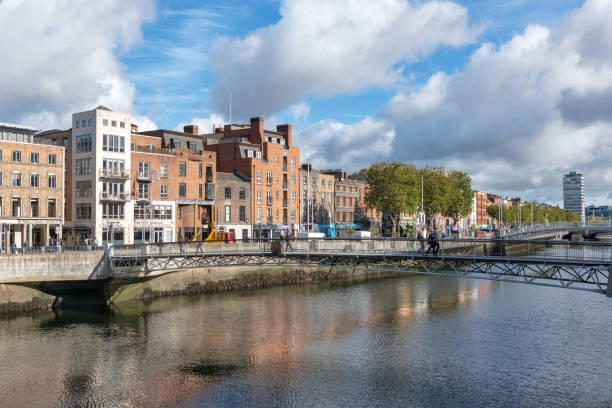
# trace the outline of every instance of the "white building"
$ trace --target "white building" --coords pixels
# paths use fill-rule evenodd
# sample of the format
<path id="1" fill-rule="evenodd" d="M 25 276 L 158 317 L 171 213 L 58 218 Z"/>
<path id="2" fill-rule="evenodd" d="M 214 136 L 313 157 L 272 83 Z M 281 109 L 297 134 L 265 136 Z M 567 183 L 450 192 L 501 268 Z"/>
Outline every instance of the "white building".
<path id="1" fill-rule="evenodd" d="M 563 180 L 564 209 L 573 211 L 580 215 L 582 220 L 585 221 L 585 207 L 584 178 L 582 174 L 573 171 L 564 175 Z"/>
<path id="2" fill-rule="evenodd" d="M 76 229 L 78 243 L 89 237 L 95 237 L 100 244 L 112 241 L 118 244 L 131 244 L 134 236 L 134 206 L 130 199 L 130 179 L 131 157 L 130 150 L 131 118 L 129 114 L 114 112 L 102 105 L 92 110 L 73 114 L 72 121 L 72 209 L 73 219 L 69 226 Z"/>

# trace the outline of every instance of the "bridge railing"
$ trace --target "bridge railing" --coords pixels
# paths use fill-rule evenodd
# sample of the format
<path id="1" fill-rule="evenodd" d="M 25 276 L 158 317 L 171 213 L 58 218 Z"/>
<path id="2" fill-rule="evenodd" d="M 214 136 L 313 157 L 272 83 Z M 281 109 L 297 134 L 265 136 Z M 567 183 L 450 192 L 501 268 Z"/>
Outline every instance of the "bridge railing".
<path id="1" fill-rule="evenodd" d="M 384 256 L 441 257 L 453 257 L 458 259 L 477 258 L 490 258 L 496 260 L 510 260 L 514 259 L 543 261 L 584 263 L 602 265 L 610 264 L 612 257 L 612 243 L 604 242 L 584 241 L 580 242 L 506 239 L 443 239 L 438 241 L 438 249 L 428 243 L 423 243 L 424 251 L 421 250 L 421 242 L 413 238 L 373 239 L 352 239 L 305 239 L 283 240 L 248 240 L 231 243 L 220 241 L 126 245 L 115 245 L 110 248 L 110 256 L 115 257 L 166 257 L 212 255 L 229 255 L 268 256 L 273 255 L 340 256 L 367 256 L 380 255 Z"/>

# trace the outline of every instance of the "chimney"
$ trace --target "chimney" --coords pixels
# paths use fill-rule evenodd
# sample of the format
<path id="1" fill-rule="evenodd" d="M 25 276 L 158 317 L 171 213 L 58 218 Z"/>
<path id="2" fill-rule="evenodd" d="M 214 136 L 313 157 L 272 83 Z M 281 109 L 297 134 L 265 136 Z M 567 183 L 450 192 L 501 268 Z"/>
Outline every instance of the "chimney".
<path id="1" fill-rule="evenodd" d="M 138 125 L 132 123 L 131 126 L 131 133 L 138 133 Z"/>
<path id="2" fill-rule="evenodd" d="M 191 124 L 189 125 L 185 125 L 184 128 L 184 133 L 186 133 L 194 135 L 198 135 L 199 133 L 199 129 L 197 125 Z"/>
<path id="3" fill-rule="evenodd" d="M 285 143 L 288 148 L 292 145 L 292 126 L 289 124 L 285 124 L 283 125 L 278 125 L 277 128 L 277 132 L 282 133 L 284 134 L 285 138 Z"/>
<path id="4" fill-rule="evenodd" d="M 258 144 L 262 144 L 264 139 L 263 135 L 264 133 L 264 121 L 262 117 L 254 117 L 250 119 L 250 142 Z"/>

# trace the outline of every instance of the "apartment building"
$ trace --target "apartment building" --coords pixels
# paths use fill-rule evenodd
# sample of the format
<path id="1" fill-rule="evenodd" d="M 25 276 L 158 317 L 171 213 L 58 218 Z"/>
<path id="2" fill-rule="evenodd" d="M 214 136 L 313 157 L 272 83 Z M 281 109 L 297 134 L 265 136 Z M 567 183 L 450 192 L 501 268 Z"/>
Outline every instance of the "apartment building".
<path id="1" fill-rule="evenodd" d="M 218 128 L 212 134 L 202 135 L 205 151 L 217 152 L 217 170 L 226 173 L 239 173 L 251 180 L 251 213 L 249 217 L 253 226 L 253 237 L 276 237 L 285 232 L 294 235 L 299 229 L 299 203 L 298 199 L 299 189 L 297 182 L 299 175 L 299 148 L 292 145 L 291 125 L 278 125 L 276 131 L 265 130 L 263 118 L 258 117 L 250 119 L 250 124 L 238 125 L 233 124 Z"/>
<path id="2" fill-rule="evenodd" d="M 21 248 L 26 242 L 31 246 L 49 245 L 50 240 L 61 239 L 61 230 L 64 219 L 63 211 L 64 205 L 64 148 L 52 145 L 42 139 L 36 139 L 34 135 L 37 131 L 29 127 L 4 123 L 0 123 L 0 246 L 3 252 L 9 253 L 11 246 Z"/>
<path id="3" fill-rule="evenodd" d="M 250 216 L 251 210 L 251 180 L 238 174 L 218 172 L 216 184 L 217 210 L 216 220 L 218 232 L 233 232 L 236 239 L 249 239 L 252 235 L 252 229 Z"/>
<path id="4" fill-rule="evenodd" d="M 487 211 L 487 207 L 489 203 L 486 193 L 482 192 L 474 192 L 474 203 L 475 223 L 479 226 L 490 225 L 490 218 Z"/>
<path id="5" fill-rule="evenodd" d="M 189 133 L 162 129 L 151 131 L 139 132 L 134 126 L 131 145 L 133 169 L 132 174 L 132 198 L 135 202 L 136 233 L 135 240 L 142 242 L 160 242 L 205 240 L 214 231 L 216 164 L 216 152 L 203 151 L 201 138 L 197 134 L 197 126 L 185 126 Z"/>
<path id="6" fill-rule="evenodd" d="M 334 213 L 334 199 L 335 177 L 332 175 L 322 173 L 311 168 L 310 164 L 304 164 L 300 170 L 299 174 L 300 184 L 300 210 L 302 231 L 320 231 L 331 237 L 335 236 Z"/>
<path id="7" fill-rule="evenodd" d="M 585 197 L 584 178 L 583 174 L 572 171 L 563 176 L 563 209 L 570 210 L 580 215 L 583 222 L 585 219 Z"/>

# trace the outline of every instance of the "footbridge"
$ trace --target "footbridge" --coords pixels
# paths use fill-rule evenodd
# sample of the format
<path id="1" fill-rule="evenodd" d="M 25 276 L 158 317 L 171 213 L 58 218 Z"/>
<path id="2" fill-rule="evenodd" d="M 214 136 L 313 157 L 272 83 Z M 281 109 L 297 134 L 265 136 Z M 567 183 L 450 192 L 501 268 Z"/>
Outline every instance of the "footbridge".
<path id="1" fill-rule="evenodd" d="M 611 275 L 612 243 L 592 241 L 532 240 L 504 238 L 492 239 L 446 239 L 439 241 L 439 250 L 422 251 L 420 242 L 415 239 L 349 239 L 251 240 L 232 243 L 222 242 L 205 242 L 116 245 L 95 251 L 37 252 L 33 250 L 25 254 L 0 255 L 0 283 L 26 286 L 62 298 L 66 306 L 72 302 L 106 303 L 115 290 L 125 284 L 153 279 L 161 275 L 191 268 L 214 268 L 232 266 L 287 266 L 305 268 L 319 268 L 380 271 L 484 279 L 542 285 L 604 293 L 612 297 Z"/>
<path id="2" fill-rule="evenodd" d="M 612 226 L 605 224 L 560 223 L 547 223 L 543 224 L 526 225 L 519 228 L 507 231 L 501 230 L 497 236 L 501 238 L 522 239 L 543 239 L 547 238 L 564 239 L 569 239 L 573 237 L 581 237 L 584 239 L 595 239 L 601 236 L 612 236 Z"/>
<path id="3" fill-rule="evenodd" d="M 441 240 L 439 251 L 422 251 L 420 243 L 414 239 L 315 239 L 288 241 L 255 241 L 213 245 L 201 243 L 152 244 L 133 246 L 114 246 L 108 251 L 113 275 L 135 275 L 149 276 L 173 270 L 193 268 L 254 265 L 289 265 L 303 267 L 363 269 L 378 271 L 479 278 L 593 291 L 612 295 L 608 289 L 610 277 L 609 269 L 612 257 L 612 243 L 600 242 L 578 242 L 551 240 L 523 240 L 507 239 L 455 239 Z"/>

